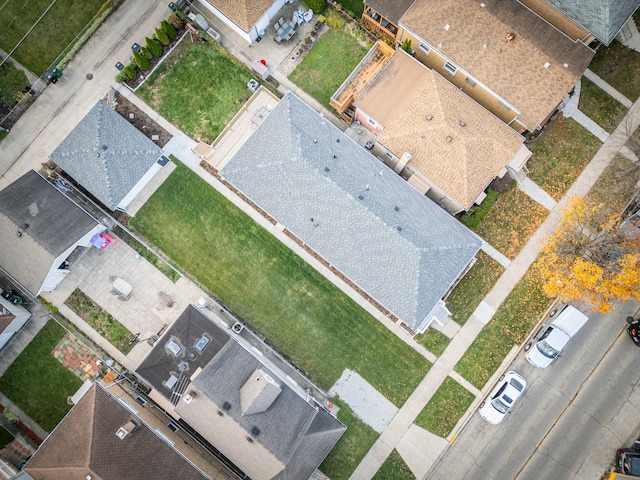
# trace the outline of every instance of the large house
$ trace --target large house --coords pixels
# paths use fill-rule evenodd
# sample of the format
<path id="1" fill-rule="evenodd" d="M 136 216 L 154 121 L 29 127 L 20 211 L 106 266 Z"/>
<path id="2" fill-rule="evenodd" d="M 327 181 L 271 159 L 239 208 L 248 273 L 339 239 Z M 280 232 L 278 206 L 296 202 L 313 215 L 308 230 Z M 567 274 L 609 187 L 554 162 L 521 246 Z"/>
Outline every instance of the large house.
<path id="1" fill-rule="evenodd" d="M 177 421 L 186 423 L 223 455 L 253 480 L 309 479 L 347 428 L 295 380 L 286 374 L 272 361 L 274 352 L 263 353 L 236 334 L 243 329 L 236 326 L 231 330 L 213 321 L 203 310 L 190 305 L 164 334 L 135 372 L 153 388 L 148 396 Z"/>
<path id="2" fill-rule="evenodd" d="M 18 288 L 23 288 L 35 297 L 44 291 L 52 291 L 70 272 L 75 258 L 85 249 L 91 247 L 91 237 L 104 231 L 105 227 L 36 172 L 32 170 L 21 177 L 0 191 L 0 268 L 10 276 Z"/>
<path id="3" fill-rule="evenodd" d="M 531 131 L 544 125 L 560 103 L 580 79 L 595 53 L 582 40 L 570 37 L 516 0 L 488 0 L 481 2 L 473 0 L 416 0 L 393 28 L 379 26 L 384 29 L 385 38 L 395 29 L 394 41 L 399 45 L 409 41 L 415 58 L 436 71 L 518 132 Z M 396 2 L 378 0 L 371 6 L 366 2 L 362 20 L 366 24 L 376 23 L 391 11 Z"/>
<path id="4" fill-rule="evenodd" d="M 125 211 L 128 205 L 161 168 L 169 162 L 158 146 L 103 101 L 99 100 L 95 105 L 52 153 L 50 157 L 57 165 L 108 209 Z"/>
<path id="5" fill-rule="evenodd" d="M 436 72 L 428 68 L 399 48 L 355 101 L 356 112 L 355 119 L 365 128 L 374 133 L 382 155 L 396 172 L 408 180 L 411 185 L 453 213 L 467 210 L 476 203 L 480 203 L 486 195 L 484 191 L 493 179 L 509 173 L 516 179 L 522 179 L 526 174 L 525 163 L 532 154 L 523 144 L 524 138 Z"/>
<path id="6" fill-rule="evenodd" d="M 262 122 L 229 162 L 220 171 L 221 176 L 256 204 L 290 233 L 416 333 L 424 331 L 433 320 L 444 321 L 448 315 L 443 298 L 469 266 L 482 243 L 479 238 L 432 201 L 418 192 L 296 96 L 289 92 Z"/>

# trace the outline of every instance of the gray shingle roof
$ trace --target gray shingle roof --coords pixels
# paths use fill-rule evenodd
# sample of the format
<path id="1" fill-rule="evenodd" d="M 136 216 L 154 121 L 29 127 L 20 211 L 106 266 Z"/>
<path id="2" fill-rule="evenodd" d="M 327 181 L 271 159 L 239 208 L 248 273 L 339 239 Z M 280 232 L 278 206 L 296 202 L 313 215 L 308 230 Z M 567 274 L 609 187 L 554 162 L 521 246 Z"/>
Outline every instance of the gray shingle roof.
<path id="1" fill-rule="evenodd" d="M 0 191 L 0 266 L 31 292 L 37 294 L 55 259 L 98 225 L 97 221 L 37 173 L 33 169 Z"/>
<path id="2" fill-rule="evenodd" d="M 545 1 L 553 6 L 587 30 L 606 45 L 610 44 L 622 27 L 640 5 L 640 0 L 547 0 Z"/>
<path id="3" fill-rule="evenodd" d="M 479 250 L 481 240 L 429 199 L 418 192 L 294 95 L 288 93 L 220 173 L 226 179 L 384 306 L 416 330 L 431 310 L 443 296 Z"/>
<path id="4" fill-rule="evenodd" d="M 54 151 L 51 155 L 52 160 L 108 208 L 114 210 L 123 199 L 162 154 L 161 149 L 104 102 L 100 100 L 87 114 Z"/>

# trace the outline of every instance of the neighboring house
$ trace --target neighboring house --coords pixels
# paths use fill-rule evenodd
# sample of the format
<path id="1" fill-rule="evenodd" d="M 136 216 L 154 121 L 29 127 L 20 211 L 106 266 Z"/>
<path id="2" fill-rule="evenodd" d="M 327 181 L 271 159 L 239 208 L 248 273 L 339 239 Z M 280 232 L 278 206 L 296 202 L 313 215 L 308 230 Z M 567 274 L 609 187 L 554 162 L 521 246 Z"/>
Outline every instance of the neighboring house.
<path id="1" fill-rule="evenodd" d="M 522 179 L 526 174 L 525 163 L 532 154 L 523 144 L 524 138 L 436 72 L 427 68 L 402 50 L 398 50 L 356 100 L 356 119 L 365 128 L 377 135 L 376 141 L 383 149 L 391 167 L 417 189 L 455 214 L 481 202 L 486 195 L 483 191 L 494 178 L 504 176 L 508 170 L 515 179 Z"/>
<path id="2" fill-rule="evenodd" d="M 307 246 L 415 332 L 423 332 L 433 320 L 444 321 L 449 314 L 442 299 L 473 260 L 482 243 L 478 237 L 429 199 L 422 195 L 297 97 L 289 92 L 272 111 L 221 171 L 221 176 L 277 221 L 279 229 L 285 229 Z"/>
<path id="3" fill-rule="evenodd" d="M 570 92 L 586 70 L 595 52 L 582 42 L 570 38 L 516 0 L 486 0 L 482 2 L 467 0 L 417 0 L 401 19 L 396 40 L 398 44 L 409 38 L 417 59 L 440 74 L 494 114 L 519 132 L 535 130 L 545 124 L 566 95 Z"/>
<path id="4" fill-rule="evenodd" d="M 31 316 L 31 313 L 22 306 L 14 304 L 0 296 L 0 349 L 2 349 L 17 332 L 24 326 Z"/>
<path id="5" fill-rule="evenodd" d="M 585 29 L 602 43 L 609 45 L 620 32 L 636 10 L 640 5 L 640 0 L 545 0 L 550 5 Z M 539 2 L 541 0 L 521 0 L 526 4 Z M 527 5 L 535 11 L 537 11 L 536 5 Z M 537 12 L 545 18 L 544 14 Z"/>
<path id="6" fill-rule="evenodd" d="M 21 177 L 0 191 L 0 267 L 17 283 L 16 287 L 25 289 L 35 297 L 44 291 L 51 291 L 69 274 L 73 261 L 82 250 L 91 246 L 90 239 L 106 228 L 36 172 L 32 170 Z"/>
<path id="7" fill-rule="evenodd" d="M 14 478 L 18 480 L 114 480 L 134 479 L 139 480 L 173 480 L 177 479 L 204 480 L 209 478 L 174 447 L 168 437 L 171 432 L 167 429 L 167 433 L 152 427 L 142 420 L 127 403 L 117 398 L 96 382 L 48 436 L 28 462 L 21 473 Z"/>
<path id="8" fill-rule="evenodd" d="M 54 151 L 50 157 L 57 165 L 108 209 L 125 211 L 128 205 L 142 189 L 168 161 L 160 148 L 101 99 L 87 114 Z"/>
<path id="9" fill-rule="evenodd" d="M 401 19 L 415 0 L 365 0 L 362 18 L 362 23 L 376 33 L 377 36 L 389 42 L 394 43 L 399 29 L 398 26 Z"/>
<path id="10" fill-rule="evenodd" d="M 285 4 L 287 0 L 199 0 L 199 4 L 211 12 L 226 25 L 248 42 L 253 43 L 260 35 L 260 31 L 266 31 L 273 22 L 279 11 Z"/>
<path id="11" fill-rule="evenodd" d="M 263 354 L 224 327 L 213 322 L 202 310 L 190 304 L 157 343 L 135 372 L 154 388 L 149 395 L 161 408 L 181 422 L 185 422 L 253 480 L 284 479 L 304 480 L 310 478 L 347 428 L 295 382 L 274 366 L 269 359 L 274 354 Z"/>

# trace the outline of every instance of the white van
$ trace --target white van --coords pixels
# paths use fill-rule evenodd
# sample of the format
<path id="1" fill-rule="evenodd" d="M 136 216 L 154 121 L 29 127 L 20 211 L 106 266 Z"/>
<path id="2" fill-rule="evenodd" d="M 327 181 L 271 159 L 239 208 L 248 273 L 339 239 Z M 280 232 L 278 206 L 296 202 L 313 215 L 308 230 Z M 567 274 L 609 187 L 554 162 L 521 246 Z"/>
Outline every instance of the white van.
<path id="1" fill-rule="evenodd" d="M 587 321 L 588 317 L 571 305 L 564 305 L 563 307 L 552 313 L 549 319 L 550 323 L 543 324 L 528 344 L 524 347 L 526 360 L 535 367 L 542 368 L 548 367 L 560 353 L 570 340 L 584 325 Z"/>

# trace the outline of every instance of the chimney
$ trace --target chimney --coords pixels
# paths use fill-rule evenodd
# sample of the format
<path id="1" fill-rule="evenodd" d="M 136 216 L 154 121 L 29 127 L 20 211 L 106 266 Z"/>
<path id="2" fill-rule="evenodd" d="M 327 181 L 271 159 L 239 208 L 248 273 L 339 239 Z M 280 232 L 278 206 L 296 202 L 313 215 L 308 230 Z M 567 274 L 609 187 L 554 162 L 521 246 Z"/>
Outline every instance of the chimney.
<path id="1" fill-rule="evenodd" d="M 131 433 L 138 427 L 138 424 L 133 420 L 131 420 L 117 430 L 116 435 L 118 438 L 122 440 Z"/>
<path id="2" fill-rule="evenodd" d="M 398 174 L 403 170 L 407 163 L 411 160 L 412 156 L 409 152 L 404 152 L 403 154 L 396 165 L 394 169 L 394 172 Z"/>

